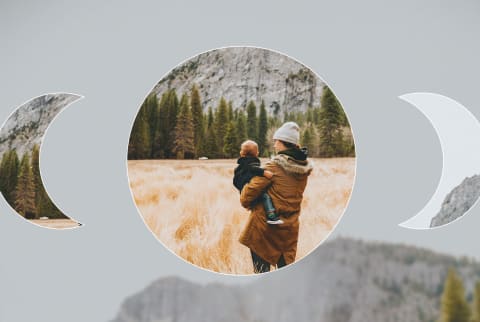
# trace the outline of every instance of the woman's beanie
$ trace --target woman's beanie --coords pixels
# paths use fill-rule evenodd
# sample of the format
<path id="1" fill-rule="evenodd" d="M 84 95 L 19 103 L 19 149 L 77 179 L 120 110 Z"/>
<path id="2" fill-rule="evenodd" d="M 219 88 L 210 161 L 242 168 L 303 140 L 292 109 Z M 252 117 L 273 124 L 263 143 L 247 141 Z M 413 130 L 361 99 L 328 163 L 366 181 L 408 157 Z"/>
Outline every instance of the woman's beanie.
<path id="1" fill-rule="evenodd" d="M 299 126 L 294 122 L 286 122 L 274 133 L 273 138 L 275 140 L 280 140 L 286 142 L 292 143 L 298 145 L 299 143 L 300 135 L 299 130 L 300 132 Z"/>

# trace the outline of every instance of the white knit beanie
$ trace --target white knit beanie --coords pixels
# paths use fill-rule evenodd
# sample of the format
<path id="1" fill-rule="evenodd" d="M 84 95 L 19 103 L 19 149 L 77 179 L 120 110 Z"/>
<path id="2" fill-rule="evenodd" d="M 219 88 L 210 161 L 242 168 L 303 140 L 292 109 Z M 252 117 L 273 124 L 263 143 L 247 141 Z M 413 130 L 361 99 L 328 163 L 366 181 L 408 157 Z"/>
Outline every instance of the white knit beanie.
<path id="1" fill-rule="evenodd" d="M 278 129 L 276 131 L 273 136 L 274 141 L 275 140 L 280 140 L 286 142 L 292 143 L 298 145 L 299 143 L 300 135 L 299 131 L 300 131 L 298 124 L 294 122 L 286 122 Z"/>

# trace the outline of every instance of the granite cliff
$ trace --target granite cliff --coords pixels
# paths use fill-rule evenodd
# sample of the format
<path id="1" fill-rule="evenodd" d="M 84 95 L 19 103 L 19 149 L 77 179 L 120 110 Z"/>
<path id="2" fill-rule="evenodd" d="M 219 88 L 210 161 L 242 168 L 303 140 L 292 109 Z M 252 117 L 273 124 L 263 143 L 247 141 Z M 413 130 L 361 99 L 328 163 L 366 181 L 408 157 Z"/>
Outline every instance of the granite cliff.
<path id="1" fill-rule="evenodd" d="M 42 139 L 46 130 L 52 121 L 62 109 L 72 102 L 78 99 L 80 95 L 59 93 L 57 94 L 49 94 L 37 97 L 27 102 L 15 110 L 9 117 L 4 124 L 0 132 L 0 158 L 4 152 L 10 149 L 15 149 L 20 158 L 26 152 L 31 152 L 35 144 L 40 145 Z"/>
<path id="2" fill-rule="evenodd" d="M 480 175 L 475 175 L 464 179 L 462 183 L 453 189 L 445 198 L 442 204 L 439 212 L 436 216 L 432 218 L 430 226 L 431 227 L 441 226 L 451 222 L 465 214 L 476 202 L 480 195 Z"/>
<path id="3" fill-rule="evenodd" d="M 265 49 L 249 47 L 228 47 L 207 52 L 191 58 L 174 69 L 156 85 L 152 91 L 159 96 L 169 89 L 175 89 L 179 96 L 183 93 L 189 93 L 194 83 L 199 88 L 204 109 L 209 107 L 216 108 L 222 95 L 227 101 L 232 101 L 234 109 L 239 108 L 244 109 L 250 100 L 254 101 L 258 107 L 263 99 L 270 115 L 275 114 L 281 116 L 286 112 L 297 111 L 304 111 L 310 106 L 319 106 L 321 96 L 325 83 L 307 67 L 287 56 Z"/>

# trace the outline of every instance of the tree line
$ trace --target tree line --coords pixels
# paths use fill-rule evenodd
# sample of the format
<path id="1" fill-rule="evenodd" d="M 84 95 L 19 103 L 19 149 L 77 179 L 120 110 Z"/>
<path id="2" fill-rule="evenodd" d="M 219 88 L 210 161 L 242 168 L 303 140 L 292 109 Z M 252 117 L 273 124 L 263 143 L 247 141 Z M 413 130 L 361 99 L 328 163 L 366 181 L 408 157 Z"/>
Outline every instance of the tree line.
<path id="1" fill-rule="evenodd" d="M 258 108 L 252 100 L 247 105 L 245 111 L 241 108 L 234 108 L 232 103 L 221 97 L 215 110 L 210 105 L 204 114 L 199 89 L 194 85 L 189 94 L 183 93 L 179 99 L 175 89 L 167 90 L 159 99 L 155 93 L 151 93 L 142 104 L 133 124 L 128 147 L 128 159 L 191 159 L 205 156 L 209 158 L 231 158 L 238 157 L 240 144 L 248 138 L 258 143 L 261 156 L 269 156 L 273 151 L 273 144 L 271 140 L 273 133 L 285 121 L 296 121 L 301 129 L 301 145 L 308 147 L 310 157 L 355 157 L 354 143 L 349 123 L 341 105 L 331 90 L 325 86 L 321 98 L 321 106 L 308 108 L 306 112 L 297 111 L 286 113 L 282 119 L 278 116 L 279 106 L 276 107 L 272 116 L 268 116 L 263 100 Z"/>
<path id="2" fill-rule="evenodd" d="M 464 287 L 462 281 L 453 268 L 451 268 L 448 273 L 444 284 L 444 288 L 441 300 L 441 304 L 439 322 L 480 322 L 480 282 L 476 283 L 473 296 L 471 303 L 467 300 Z"/>
<path id="3" fill-rule="evenodd" d="M 5 151 L 3 155 L 0 164 L 0 190 L 6 200 L 19 214 L 28 219 L 37 219 L 41 217 L 56 218 L 67 218 L 55 205 L 49 197 L 42 183 L 40 174 L 39 159 L 39 148 L 36 144 L 32 149 L 31 158 L 29 153 L 25 153 L 20 160 L 15 149 Z"/>

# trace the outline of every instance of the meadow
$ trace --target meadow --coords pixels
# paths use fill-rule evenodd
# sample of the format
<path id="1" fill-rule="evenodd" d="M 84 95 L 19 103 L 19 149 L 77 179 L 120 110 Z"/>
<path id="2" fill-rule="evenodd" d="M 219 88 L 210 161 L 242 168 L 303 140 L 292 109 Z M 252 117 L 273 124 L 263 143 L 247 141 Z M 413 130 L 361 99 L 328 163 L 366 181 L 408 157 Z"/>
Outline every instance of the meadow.
<path id="1" fill-rule="evenodd" d="M 69 219 L 37 219 L 33 220 L 28 220 L 31 222 L 38 225 L 49 228 L 61 229 L 78 227 L 79 225 L 76 221 Z"/>
<path id="2" fill-rule="evenodd" d="M 170 250 L 185 260 L 200 267 L 217 272 L 232 274 L 253 274 L 249 249 L 238 242 L 238 238 L 246 223 L 249 215 L 249 211 L 241 207 L 239 200 L 239 193 L 232 184 L 233 170 L 237 164 L 235 159 L 227 160 L 128 160 L 128 172 L 130 186 L 134 200 L 145 223 L 157 238 Z M 335 158 L 331 159 L 314 159 L 314 170 L 310 176 L 304 195 L 300 219 L 300 228 L 298 248 L 296 261 L 304 257 L 321 243 L 332 230 L 345 210 L 351 193 L 355 172 L 355 158 Z M 268 160 L 264 159 L 262 164 Z"/>

